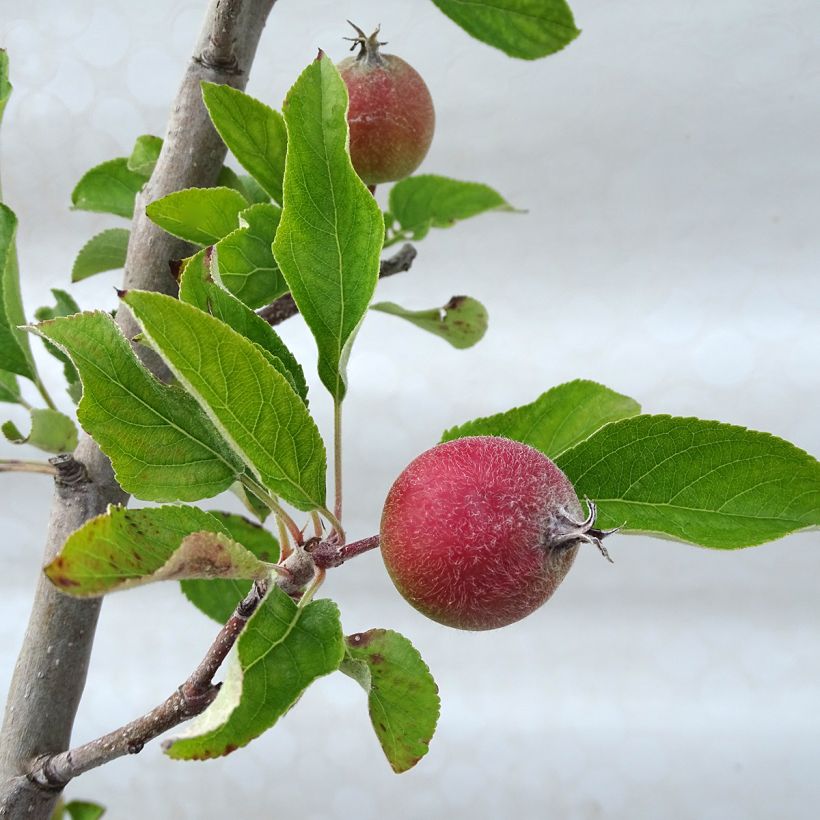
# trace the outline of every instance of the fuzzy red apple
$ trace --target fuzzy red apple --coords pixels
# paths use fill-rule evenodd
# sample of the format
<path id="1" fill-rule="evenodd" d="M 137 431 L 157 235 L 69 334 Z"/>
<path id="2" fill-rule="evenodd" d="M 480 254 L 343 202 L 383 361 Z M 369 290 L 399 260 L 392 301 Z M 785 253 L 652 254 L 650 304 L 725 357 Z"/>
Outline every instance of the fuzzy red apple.
<path id="1" fill-rule="evenodd" d="M 370 185 L 403 179 L 415 171 L 426 155 L 432 140 L 435 123 L 433 101 L 425 82 L 415 69 L 398 56 L 381 53 L 377 30 L 368 37 L 355 25 L 357 33 L 353 47 L 359 47 L 359 54 L 341 61 L 337 67 L 347 87 L 349 98 L 348 120 L 350 133 L 350 152 L 353 166 L 363 181 Z"/>
<path id="2" fill-rule="evenodd" d="M 508 439 L 487 436 L 462 438 L 438 445 L 417 457 L 400 475 L 389 492 L 381 520 L 381 551 L 389 574 L 401 595 L 423 614 L 443 624 L 468 630 L 485 630 L 510 624 L 533 612 L 549 598 L 566 575 L 582 542 L 593 543 L 608 557 L 600 541 L 610 532 L 593 529 L 595 508 L 591 502 L 586 519 L 571 482 L 550 459 L 529 446 Z"/>

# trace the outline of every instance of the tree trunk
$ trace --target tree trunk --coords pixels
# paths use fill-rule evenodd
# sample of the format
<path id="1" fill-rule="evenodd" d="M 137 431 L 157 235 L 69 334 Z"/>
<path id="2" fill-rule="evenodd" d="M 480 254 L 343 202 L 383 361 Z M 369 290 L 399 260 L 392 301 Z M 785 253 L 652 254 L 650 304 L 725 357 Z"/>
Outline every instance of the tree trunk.
<path id="1" fill-rule="evenodd" d="M 62 595 L 43 577 L 39 579 L 29 624 L 11 683 L 0 740 L 0 817 L 49 819 L 60 791 L 42 789 L 28 778 L 38 758 L 67 750 L 76 711 L 84 686 L 101 600 L 78 600 Z M 175 293 L 176 285 L 169 272 L 168 261 L 190 253 L 190 247 L 160 230 L 144 216 L 146 203 L 182 188 L 214 185 L 227 150 L 212 125 L 201 98 L 200 83 L 205 80 L 244 89 L 265 21 L 276 0 L 211 0 L 193 57 L 189 63 L 171 110 L 165 142 L 153 175 L 137 199 L 125 267 L 124 287 Z M 109 461 L 87 437 L 57 475 L 45 551 L 45 563 L 59 550 L 68 535 L 90 518 L 103 513 L 109 503 L 125 503 L 128 499 L 116 482 Z M 117 319 L 126 336 L 133 332 L 133 318 L 121 307 Z M 145 361 L 157 376 L 164 372 L 158 359 Z"/>

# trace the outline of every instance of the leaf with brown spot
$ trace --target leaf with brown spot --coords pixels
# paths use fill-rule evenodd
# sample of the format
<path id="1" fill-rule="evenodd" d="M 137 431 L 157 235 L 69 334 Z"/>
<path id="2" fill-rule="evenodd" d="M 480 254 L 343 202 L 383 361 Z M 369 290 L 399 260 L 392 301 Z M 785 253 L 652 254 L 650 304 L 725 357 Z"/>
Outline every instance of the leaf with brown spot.
<path id="1" fill-rule="evenodd" d="M 262 579 L 270 575 L 268 566 L 230 536 L 229 532 L 217 518 L 195 507 L 171 506 L 133 510 L 111 506 L 106 513 L 90 520 L 67 539 L 60 552 L 45 568 L 46 575 L 58 587 L 74 596 L 95 596 L 160 580 L 188 578 L 233 578 Z"/>
<path id="2" fill-rule="evenodd" d="M 250 589 L 250 581 L 238 579 L 221 579 L 185 580 L 181 582 L 181 588 L 186 597 L 202 612 L 220 623 L 224 623 L 233 612 L 238 602 L 242 600 Z M 241 544 L 261 561 L 268 563 L 275 563 L 279 560 L 280 548 L 277 539 L 266 529 L 242 516 L 231 513 L 210 511 L 210 515 L 217 519 L 235 542 Z"/>
<path id="3" fill-rule="evenodd" d="M 397 774 L 409 770 L 427 753 L 438 719 L 440 707 L 438 688 L 427 666 L 409 640 L 393 630 L 373 629 L 363 633 L 357 633 L 346 638 L 346 657 L 339 669 L 359 683 L 368 694 L 368 704 L 371 721 L 379 741 L 392 768 Z"/>
<path id="4" fill-rule="evenodd" d="M 420 328 L 439 336 L 458 349 L 466 349 L 476 344 L 485 335 L 488 325 L 488 315 L 485 307 L 476 299 L 466 296 L 454 296 L 443 307 L 414 311 L 408 310 L 393 302 L 382 302 L 371 305 L 371 309 L 405 319 Z"/>

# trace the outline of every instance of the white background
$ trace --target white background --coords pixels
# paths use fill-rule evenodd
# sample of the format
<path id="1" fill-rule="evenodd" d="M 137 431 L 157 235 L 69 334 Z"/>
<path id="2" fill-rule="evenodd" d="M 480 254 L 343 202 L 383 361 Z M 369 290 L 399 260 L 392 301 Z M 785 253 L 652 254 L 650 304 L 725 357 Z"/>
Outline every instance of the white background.
<path id="1" fill-rule="evenodd" d="M 487 215 L 425 239 L 413 270 L 380 285 L 379 296 L 419 308 L 443 304 L 454 292 L 475 295 L 489 306 L 492 328 L 480 346 L 461 353 L 391 317 L 373 314 L 356 341 L 346 408 L 347 527 L 352 538 L 375 533 L 383 497 L 400 469 L 452 424 L 534 399 L 543 389 L 575 377 L 593 378 L 640 400 L 647 411 L 716 418 L 771 432 L 820 453 L 818 421 L 820 134 L 820 6 L 813 0 L 689 0 L 682 2 L 575 0 L 582 36 L 562 54 L 534 63 L 513 60 L 473 40 L 423 0 L 281 0 L 271 16 L 247 90 L 275 107 L 318 46 L 342 59 L 347 16 L 367 28 L 381 21 L 385 39 L 426 77 L 437 105 L 437 136 L 422 170 L 488 182 L 528 215 Z M 396 595 L 375 553 L 333 574 L 324 589 L 340 603 L 347 632 L 386 625 L 413 639 L 437 676 L 444 702 L 430 756 L 408 775 L 392 775 L 369 727 L 363 693 L 342 675 L 320 680 L 275 730 L 222 762 L 191 764 L 166 761 L 157 746 L 82 777 L 68 795 L 103 801 L 111 818 L 378 818 L 814 818 L 820 801 L 820 616 L 818 536 L 805 533 L 747 551 L 719 553 L 665 541 L 616 536 L 609 544 L 614 566 L 585 549 L 554 600 L 531 618 L 497 633 L 463 634 L 425 621 Z M 94 231 L 121 223 L 116 218 L 68 212 L 71 188 L 89 166 L 128 152 L 138 133 L 162 133 L 170 101 L 195 39 L 205 2 L 1 0 L 0 43 L 9 49 L 15 90 L 3 126 L 2 167 L 5 199 L 19 214 L 24 297 L 28 311 L 49 300 L 48 287 L 66 287 L 74 255 Z M 106 602 L 75 738 L 86 741 L 153 706 L 183 680 L 212 638 L 216 627 L 187 605 L 174 586 L 117 594 Z M 0 689 L 5 690 L 26 621 L 45 530 L 50 490 L 45 476 L 1 476 L 3 514 L 0 547 Z M 83 307 L 114 306 L 117 274 L 105 274 L 70 289 Z M 282 332 L 313 375 L 315 355 L 310 334 L 294 319 Z M 328 403 L 313 376 L 313 403 L 327 431 Z M 58 366 L 41 358 L 57 392 Z"/>

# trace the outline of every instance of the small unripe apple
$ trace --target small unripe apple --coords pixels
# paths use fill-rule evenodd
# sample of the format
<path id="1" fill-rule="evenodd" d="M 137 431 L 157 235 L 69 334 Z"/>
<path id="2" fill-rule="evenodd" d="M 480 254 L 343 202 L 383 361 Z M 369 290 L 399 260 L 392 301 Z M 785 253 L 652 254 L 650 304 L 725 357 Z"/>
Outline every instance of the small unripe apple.
<path id="1" fill-rule="evenodd" d="M 458 439 L 438 445 L 420 455 L 405 468 L 388 493 L 381 521 L 381 550 L 386 567 L 400 594 L 419 611 L 442 624 L 469 630 L 491 629 L 513 623 L 539 608 L 553 593 L 569 571 L 581 542 L 593 543 L 609 558 L 600 541 L 610 532 L 593 529 L 596 507 L 590 502 L 586 519 L 571 482 L 549 458 L 527 445 L 504 438 L 483 436 Z"/>
<path id="2" fill-rule="evenodd" d="M 380 53 L 379 28 L 369 37 L 354 24 L 358 36 L 353 39 L 353 48 L 359 47 L 359 53 L 340 62 L 337 67 L 347 87 L 349 98 L 348 120 L 350 135 L 350 152 L 353 165 L 362 180 L 369 186 L 402 179 L 414 172 L 427 154 L 434 133 L 435 117 L 432 98 L 425 82 L 415 69 L 398 56 Z"/>

